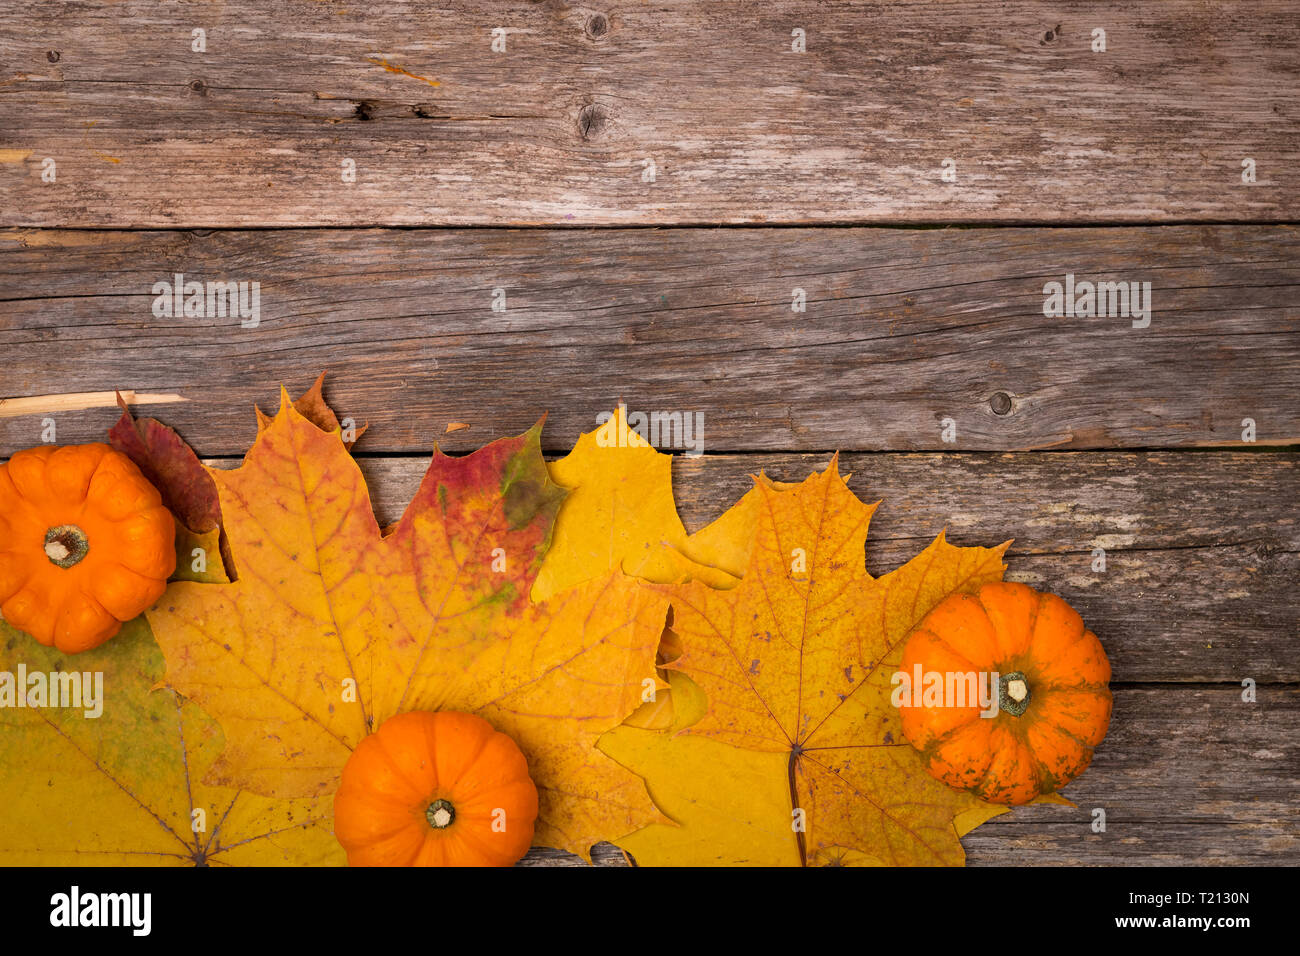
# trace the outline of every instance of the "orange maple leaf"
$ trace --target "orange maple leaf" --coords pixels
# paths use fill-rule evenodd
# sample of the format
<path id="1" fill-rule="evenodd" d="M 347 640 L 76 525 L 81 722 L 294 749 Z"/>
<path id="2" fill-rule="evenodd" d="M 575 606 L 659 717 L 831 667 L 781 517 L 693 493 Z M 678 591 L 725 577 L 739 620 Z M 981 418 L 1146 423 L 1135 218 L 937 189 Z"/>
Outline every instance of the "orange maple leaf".
<path id="1" fill-rule="evenodd" d="M 591 846 L 659 818 L 640 780 L 594 748 L 595 740 L 638 707 L 645 689 L 656 686 L 655 652 L 666 614 L 667 597 L 619 573 L 605 574 L 535 606 L 529 597 L 563 493 L 550 481 L 539 449 L 540 426 L 455 460 L 436 451 L 419 491 L 390 535 L 380 533 L 361 472 L 340 441 L 339 429 L 323 430 L 294 408 L 285 394 L 279 414 L 264 425 L 240 469 L 213 472 L 239 581 L 229 584 L 177 584 L 148 616 L 167 661 L 167 680 L 221 721 L 227 746 L 209 774 L 214 781 L 280 797 L 327 794 L 335 788 L 346 757 L 362 738 L 395 713 L 418 709 L 474 711 L 517 740 L 527 758 L 542 801 L 535 842 L 587 855 Z"/>

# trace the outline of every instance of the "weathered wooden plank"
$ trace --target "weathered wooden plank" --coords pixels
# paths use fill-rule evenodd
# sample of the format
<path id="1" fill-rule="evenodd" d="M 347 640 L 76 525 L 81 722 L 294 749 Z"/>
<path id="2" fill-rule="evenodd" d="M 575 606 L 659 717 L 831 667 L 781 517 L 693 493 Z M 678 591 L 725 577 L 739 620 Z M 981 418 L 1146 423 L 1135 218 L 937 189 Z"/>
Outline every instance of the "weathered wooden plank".
<path id="1" fill-rule="evenodd" d="M 1291 227 L 1170 227 L 1159 228 L 916 230 L 870 229 L 698 230 L 303 230 L 213 233 L 16 231 L 0 232 L 0 398 L 121 390 L 183 397 L 164 416 L 210 456 L 241 454 L 253 436 L 252 401 L 274 407 L 279 382 L 304 389 L 322 367 L 334 370 L 328 393 L 339 413 L 372 423 L 361 450 L 404 453 L 429 448 L 450 420 L 475 426 L 445 437 L 452 451 L 528 426 L 549 408 L 547 447 L 564 450 L 620 398 L 632 409 L 703 415 L 703 447 L 708 451 L 1154 447 L 1239 444 L 1248 418 L 1262 444 L 1300 441 L 1300 306 L 1300 232 Z M 1150 326 L 1129 317 L 1044 317 L 1044 285 L 1069 275 L 1152 283 Z M 178 273 L 190 280 L 260 282 L 258 325 L 245 329 L 237 317 L 155 317 L 153 285 Z M 44 416 L 39 402 L 12 418 L 0 404 L 0 456 L 38 440 Z M 67 411 L 53 415 L 63 439 L 81 441 L 101 436 L 112 410 Z M 807 312 L 791 311 L 795 289 L 805 290 Z M 491 308 L 500 288 L 506 311 Z"/>
<path id="2" fill-rule="evenodd" d="M 533 847 L 517 865 L 531 867 L 578 867 L 586 865 L 580 857 L 564 851 L 551 848 Z M 620 867 L 628 865 L 623 853 L 618 847 L 608 843 L 600 843 L 592 848 L 592 865 Z"/>
<path id="3" fill-rule="evenodd" d="M 883 502 L 873 518 L 866 554 L 868 571 L 879 576 L 907 561 L 946 527 L 953 543 L 989 546 L 1015 538 L 1008 552 L 1008 577 L 1063 594 L 1079 610 L 1106 645 L 1116 681 L 1300 681 L 1298 584 L 1300 580 L 1300 527 L 1292 507 L 1300 495 L 1300 458 L 1290 452 L 1143 453 L 842 455 L 840 465 L 859 497 Z M 762 470 L 781 480 L 797 480 L 827 464 L 828 456 L 759 454 L 676 459 L 675 489 L 683 519 L 692 531 L 719 515 L 751 486 L 749 475 Z M 381 524 L 394 523 L 417 488 L 428 460 L 416 458 L 360 459 Z M 1105 572 L 1093 572 L 1098 546 L 1105 550 Z"/>
<path id="4" fill-rule="evenodd" d="M 146 0 L 6 4 L 0 11 L 0 156 L 0 205 L 8 225 L 159 226 L 338 224 L 729 223 L 1230 220 L 1295 220 L 1300 202 L 1289 176 L 1300 163 L 1300 23 L 1291 0 L 1211 7 L 1193 0 L 1134 5 L 1122 2 L 839 2 L 602 4 L 464 2 L 343 5 L 282 0 L 160 5 Z M 1256 161 L 1256 183 L 1241 182 L 1246 158 Z M 794 30 L 806 32 L 806 53 L 792 52 Z M 192 51 L 195 29 L 206 30 L 206 51 Z M 56 182 L 41 181 L 46 159 L 56 162 Z M 342 162 L 355 162 L 356 182 L 343 182 Z M 955 162 L 956 183 L 942 179 L 944 160 Z M 496 29 L 505 30 L 505 52 L 492 51 Z M 1105 31 L 1105 52 L 1093 52 L 1097 29 Z"/>
<path id="5" fill-rule="evenodd" d="M 1091 833 L 1088 821 L 1072 813 L 1069 823 L 1024 823 L 1016 819 L 1016 813 L 995 819 L 962 839 L 969 866 L 1294 866 L 1300 863 L 1300 844 L 1294 823 L 1236 823 L 1190 824 L 1174 821 L 1109 823 L 1106 834 Z M 584 862 L 578 856 L 550 848 L 533 848 L 518 865 L 534 867 L 583 866 Z M 619 848 L 609 843 L 593 847 L 593 865 L 618 867 L 627 865 Z"/>
<path id="6" fill-rule="evenodd" d="M 1078 807 L 1046 806 L 1019 807 L 963 837 L 969 865 L 1111 865 L 1295 865 L 1300 862 L 1300 793 L 1295 784 L 1300 771 L 1300 687 L 1261 687 L 1255 704 L 1244 703 L 1236 687 L 1117 687 L 1111 729 L 1088 770 L 1062 792 Z M 573 865 L 581 861 L 559 851 L 536 849 L 523 861 L 529 865 Z M 608 866 L 623 863 L 618 849 L 602 844 L 594 861 Z M 1105 810 L 1105 833 L 1093 833 L 1094 808 Z"/>

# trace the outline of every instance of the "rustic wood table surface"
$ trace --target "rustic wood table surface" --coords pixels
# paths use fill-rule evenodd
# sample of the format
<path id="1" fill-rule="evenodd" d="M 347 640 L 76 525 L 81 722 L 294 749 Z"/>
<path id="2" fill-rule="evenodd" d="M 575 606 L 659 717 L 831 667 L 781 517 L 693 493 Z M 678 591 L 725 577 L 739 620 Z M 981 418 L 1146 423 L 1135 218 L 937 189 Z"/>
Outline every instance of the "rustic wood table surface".
<path id="1" fill-rule="evenodd" d="M 338 413 L 370 424 L 356 450 L 383 523 L 397 518 L 435 441 L 455 453 L 525 429 L 546 411 L 545 450 L 560 455 L 610 407 L 704 413 L 706 454 L 674 464 L 679 509 L 692 530 L 726 510 L 758 471 L 797 481 L 838 451 L 859 497 L 882 500 L 865 558 L 872 574 L 900 565 L 945 527 L 955 544 L 993 545 L 1012 537 L 1008 577 L 1063 594 L 1101 638 L 1113 662 L 1114 720 L 1090 769 L 1064 791 L 1078 807 L 1026 806 L 996 819 L 964 838 L 970 864 L 1300 864 L 1300 526 L 1300 400 L 1300 2 L 834 2 L 410 2 L 6 2 L 0 15 L 0 458 L 39 442 L 50 418 L 61 444 L 104 439 L 119 388 L 221 467 L 234 466 L 256 433 L 252 404 L 275 408 L 280 382 L 297 393 L 328 367 L 327 397 Z M 259 282 L 256 316 L 156 316 L 155 284 L 190 280 Z M 1050 315 L 1050 282 L 1149 282 L 1142 309 L 1111 297 L 1099 314 Z M 534 849 L 527 864 L 578 864 L 575 856 Z M 621 853 L 603 844 L 595 861 L 621 865 Z"/>

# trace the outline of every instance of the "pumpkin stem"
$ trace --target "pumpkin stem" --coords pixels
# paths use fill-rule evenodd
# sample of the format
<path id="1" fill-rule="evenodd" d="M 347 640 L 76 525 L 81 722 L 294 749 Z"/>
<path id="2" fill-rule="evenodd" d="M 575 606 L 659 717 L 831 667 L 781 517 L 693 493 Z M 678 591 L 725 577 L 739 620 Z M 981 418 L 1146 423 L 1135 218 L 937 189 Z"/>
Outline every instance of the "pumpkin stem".
<path id="1" fill-rule="evenodd" d="M 455 820 L 455 810 L 453 804 L 445 799 L 439 798 L 430 804 L 426 810 L 426 820 L 435 829 L 444 829 L 450 826 Z"/>
<path id="2" fill-rule="evenodd" d="M 1030 688 L 1025 674 L 1021 672 L 1013 672 L 999 677 L 999 705 L 1002 710 L 1014 716 L 1019 717 L 1026 711 L 1030 698 Z"/>
<path id="3" fill-rule="evenodd" d="M 62 525 L 48 529 L 44 541 L 44 551 L 51 562 L 61 568 L 67 569 L 73 567 L 87 556 L 89 549 L 89 542 L 83 530 L 75 525 Z"/>

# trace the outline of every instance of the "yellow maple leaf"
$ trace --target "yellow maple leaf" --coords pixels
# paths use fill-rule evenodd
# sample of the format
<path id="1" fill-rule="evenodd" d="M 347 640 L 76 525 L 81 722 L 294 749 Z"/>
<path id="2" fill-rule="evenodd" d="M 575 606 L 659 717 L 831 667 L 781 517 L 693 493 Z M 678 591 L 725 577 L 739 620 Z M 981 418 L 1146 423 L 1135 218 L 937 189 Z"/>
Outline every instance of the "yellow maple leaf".
<path id="1" fill-rule="evenodd" d="M 687 673 L 707 696 L 707 706 L 694 724 L 677 736 L 624 726 L 603 738 L 601 748 L 646 777 L 653 796 L 681 827 L 653 827 L 618 842 L 644 864 L 718 862 L 710 847 L 733 846 L 747 858 L 767 863 L 960 864 L 965 859 L 958 836 L 1004 809 L 948 788 L 931 777 L 905 738 L 890 696 L 904 638 L 920 618 L 945 596 L 1002 578 L 1004 545 L 995 549 L 953 547 L 941 536 L 906 565 L 876 580 L 865 571 L 864 552 L 869 520 L 876 506 L 863 504 L 848 490 L 835 462 L 797 485 L 782 485 L 759 475 L 750 504 L 753 532 L 748 567 L 736 587 L 719 591 L 698 580 L 672 586 L 673 630 L 680 637 L 682 654 L 666 666 Z M 712 749 L 685 742 L 695 736 L 709 738 Z M 773 794 L 785 787 L 785 800 L 778 806 Z M 749 840 L 736 840 L 736 827 L 749 833 Z M 776 775 L 777 785 L 751 782 Z"/>
<path id="2" fill-rule="evenodd" d="M 641 780 L 595 749 L 594 742 L 636 708 L 655 678 L 655 652 L 666 614 L 667 597 L 616 571 L 602 573 L 537 605 L 528 598 L 563 493 L 547 477 L 537 429 L 454 460 L 436 451 L 419 491 L 390 535 L 380 534 L 360 471 L 343 446 L 337 429 L 323 431 L 297 411 L 284 395 L 279 413 L 264 426 L 240 469 L 213 472 L 238 580 L 228 585 L 178 583 L 148 616 L 167 660 L 167 680 L 221 721 L 227 746 L 212 770 L 213 781 L 283 797 L 330 794 L 352 748 L 391 715 L 412 709 L 476 712 L 520 743 L 542 803 L 534 842 L 586 855 L 592 845 L 659 818 Z"/>
<path id="3" fill-rule="evenodd" d="M 673 464 L 688 468 L 693 459 L 662 454 L 629 425 L 625 408 L 620 404 L 603 424 L 580 437 L 570 454 L 548 466 L 551 478 L 566 491 L 566 500 L 555 524 L 554 536 L 531 594 L 539 601 L 592 577 L 619 569 L 640 579 L 665 584 L 688 576 L 720 589 L 734 586 L 744 569 L 756 514 L 752 492 L 706 527 L 688 535 L 678 513 L 672 485 Z M 628 718 L 629 725 L 651 730 L 683 726 L 675 708 L 684 694 L 692 705 L 702 696 L 688 679 L 679 674 L 672 691 L 663 691 Z M 665 632 L 660 652 L 672 644 L 671 632 Z"/>
<path id="4" fill-rule="evenodd" d="M 674 457 L 659 452 L 634 430 L 629 429 L 623 407 L 619 406 L 608 421 L 580 437 L 569 455 L 549 465 L 551 478 L 568 493 L 556 526 L 554 538 L 532 592 L 537 601 L 607 571 L 618 570 L 651 582 L 668 583 L 687 573 L 718 588 L 734 585 L 745 565 L 749 536 L 745 533 L 752 520 L 747 509 L 733 509 L 695 535 L 688 535 L 676 510 L 671 474 Z"/>
<path id="5" fill-rule="evenodd" d="M 676 823 L 651 825 L 614 841 L 641 865 L 670 866 L 787 866 L 799 860 L 798 840 L 791 826 L 792 812 L 785 754 L 742 750 L 698 735 L 679 735 L 642 729 L 627 723 L 601 738 L 599 747 L 616 760 L 644 776 L 656 805 Z"/>
<path id="6" fill-rule="evenodd" d="M 0 865 L 341 865 L 345 856 L 332 835 L 328 799 L 274 799 L 201 781 L 222 745 L 221 729 L 192 702 L 157 684 L 163 669 L 162 657 L 143 618 L 136 618 L 106 645 L 69 658 L 0 623 L 0 840 Z M 22 693 L 25 707 L 10 697 Z"/>

